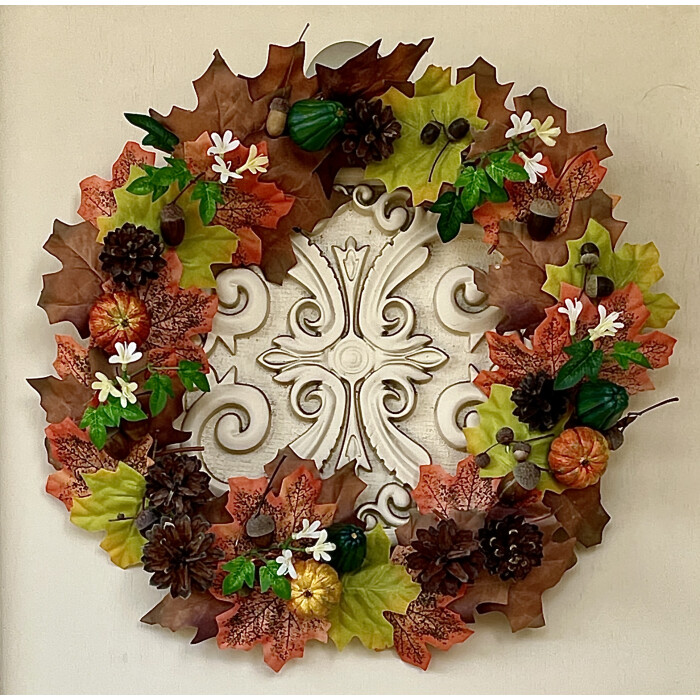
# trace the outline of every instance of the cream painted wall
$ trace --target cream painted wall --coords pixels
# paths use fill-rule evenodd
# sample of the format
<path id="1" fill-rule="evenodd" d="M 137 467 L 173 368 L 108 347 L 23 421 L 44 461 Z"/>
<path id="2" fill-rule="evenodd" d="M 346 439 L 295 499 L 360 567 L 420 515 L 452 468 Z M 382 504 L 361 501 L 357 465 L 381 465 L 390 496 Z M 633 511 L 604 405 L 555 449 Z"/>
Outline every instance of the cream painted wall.
<path id="1" fill-rule="evenodd" d="M 68 8 L 0 8 L 0 205 L 3 425 L 0 470 L 0 591 L 2 634 L 1 688 L 6 693 L 231 693 L 246 692 L 467 693 L 696 692 L 699 686 L 700 470 L 698 463 L 698 326 L 700 149 L 697 39 L 700 29 L 697 8 L 364 7 Z M 41 249 L 55 218 L 77 222 L 78 181 L 95 171 L 104 174 L 126 139 L 136 136 L 120 113 L 195 103 L 189 81 L 203 72 L 217 46 L 235 71 L 251 75 L 262 69 L 268 42 L 292 43 L 307 20 L 310 55 L 336 40 L 353 39 L 368 43 L 382 35 L 389 49 L 397 42 L 437 36 L 429 60 L 444 65 L 468 65 L 479 54 L 498 65 L 501 79 L 514 80 L 519 94 L 545 83 L 554 101 L 571 109 L 571 125 L 580 129 L 606 121 L 615 158 L 607 162 L 606 190 L 623 195 L 618 215 L 630 221 L 625 241 L 657 240 L 668 277 L 660 286 L 678 299 L 684 309 L 669 329 L 681 341 L 671 367 L 658 373 L 659 398 L 678 393 L 683 402 L 630 429 L 627 448 L 617 455 L 604 481 L 604 502 L 613 517 L 602 547 L 581 554 L 579 563 L 545 599 L 547 627 L 512 635 L 499 615 L 480 618 L 473 639 L 445 654 L 437 653 L 428 674 L 402 664 L 391 651 L 376 655 L 354 645 L 342 654 L 312 642 L 303 661 L 292 662 L 277 676 L 261 663 L 259 649 L 250 653 L 219 651 L 213 641 L 191 648 L 186 636 L 139 624 L 139 617 L 161 598 L 141 571 L 122 572 L 108 563 L 95 537 L 70 525 L 62 506 L 42 493 L 47 468 L 42 447 L 43 412 L 23 377 L 48 374 L 53 356 L 52 329 L 35 303 L 41 287 L 40 274 L 57 267 Z M 643 396 L 636 405 L 649 405 L 652 396 Z"/>

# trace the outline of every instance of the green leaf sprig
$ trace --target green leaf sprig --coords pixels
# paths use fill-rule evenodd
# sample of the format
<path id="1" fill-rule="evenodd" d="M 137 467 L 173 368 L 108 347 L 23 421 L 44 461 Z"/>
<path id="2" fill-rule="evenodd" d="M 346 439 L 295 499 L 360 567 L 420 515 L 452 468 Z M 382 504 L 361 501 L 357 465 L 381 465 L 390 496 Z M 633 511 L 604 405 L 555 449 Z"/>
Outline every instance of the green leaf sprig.
<path id="1" fill-rule="evenodd" d="M 143 146 L 151 146 L 159 150 L 171 153 L 179 142 L 179 138 L 153 118 L 147 115 L 143 115 L 132 113 L 125 113 L 124 116 L 130 123 L 146 131 L 147 132 L 142 141 Z"/>

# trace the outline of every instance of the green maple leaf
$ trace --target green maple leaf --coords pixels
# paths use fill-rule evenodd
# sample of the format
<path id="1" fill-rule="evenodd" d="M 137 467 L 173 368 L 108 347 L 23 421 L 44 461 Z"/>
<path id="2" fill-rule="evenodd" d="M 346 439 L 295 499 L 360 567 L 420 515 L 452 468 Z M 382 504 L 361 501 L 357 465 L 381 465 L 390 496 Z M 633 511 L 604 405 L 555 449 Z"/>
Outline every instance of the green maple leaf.
<path id="1" fill-rule="evenodd" d="M 622 288 L 631 282 L 635 283 L 642 292 L 644 303 L 650 313 L 646 325 L 652 328 L 664 328 L 680 307 L 668 294 L 651 292 L 650 288 L 663 277 L 663 272 L 658 262 L 660 253 L 653 242 L 641 245 L 626 243 L 617 250 L 613 252 L 609 231 L 595 221 L 591 219 L 583 236 L 579 239 L 567 242 L 570 257 L 564 266 L 546 265 L 547 280 L 541 289 L 559 299 L 562 281 L 582 288 L 584 276 L 584 268 L 576 265 L 580 262 L 580 247 L 587 242 L 595 243 L 600 252 L 600 262 L 593 270 L 594 274 L 610 277 L 617 289 Z"/>
<path id="2" fill-rule="evenodd" d="M 637 364 L 646 368 L 651 369 L 652 365 L 646 356 L 638 350 L 642 343 L 629 341 L 617 341 L 614 345 L 611 357 L 616 360 L 623 370 L 628 370 L 630 362 Z"/>
<path id="3" fill-rule="evenodd" d="M 210 182 L 200 181 L 194 187 L 191 196 L 193 200 L 199 201 L 199 213 L 203 223 L 207 225 L 211 222 L 216 214 L 217 204 L 224 204 L 224 198 L 222 193 L 221 186 L 218 182 Z"/>
<path id="4" fill-rule="evenodd" d="M 202 372 L 202 363 L 185 360 L 180 360 L 177 370 L 177 374 L 185 387 L 188 391 L 194 391 L 196 387 L 205 392 L 210 391 L 210 386 L 206 374 Z"/>
<path id="5" fill-rule="evenodd" d="M 237 247 L 238 237 L 223 226 L 205 226 L 200 216 L 198 203 L 191 199 L 190 190 L 186 190 L 178 200 L 178 204 L 183 210 L 185 221 L 185 236 L 183 242 L 175 249 L 184 268 L 179 285 L 184 288 L 191 286 L 206 288 L 215 287 L 215 282 L 210 266 L 217 263 L 229 263 Z M 102 241 L 108 232 L 129 222 L 137 226 L 142 225 L 160 234 L 160 216 L 162 209 L 178 195 L 179 189 L 177 183 L 172 183 L 165 194 L 154 202 L 150 196 L 139 195 L 128 191 L 128 187 L 137 179 L 145 175 L 145 171 L 138 167 L 132 166 L 129 179 L 124 187 L 115 189 L 114 194 L 117 204 L 116 212 L 111 217 L 99 217 L 97 222 L 99 229 L 98 241 Z"/>
<path id="6" fill-rule="evenodd" d="M 573 387 L 585 377 L 592 379 L 596 378 L 601 368 L 604 357 L 602 350 L 594 348 L 594 344 L 590 338 L 586 338 L 563 349 L 571 358 L 558 371 L 554 386 L 555 390 L 564 390 Z"/>
<path id="7" fill-rule="evenodd" d="M 230 595 L 240 590 L 245 583 L 251 590 L 254 586 L 256 569 L 254 563 L 242 555 L 222 565 L 221 569 L 229 573 L 222 582 L 222 592 L 226 595 Z"/>
<path id="8" fill-rule="evenodd" d="M 514 469 L 516 461 L 511 452 L 504 446 L 497 443 L 496 434 L 501 427 L 510 427 L 513 431 L 517 442 L 544 435 L 552 435 L 552 437 L 530 442 L 531 450 L 529 460 L 541 467 L 548 468 L 548 454 L 550 445 L 555 436 L 561 433 L 569 416 L 565 415 L 554 428 L 546 433 L 531 431 L 526 424 L 520 422 L 513 412 L 516 407 L 511 398 L 512 388 L 504 385 L 494 384 L 491 388 L 490 397 L 476 408 L 479 418 L 479 426 L 464 428 L 469 453 L 475 455 L 484 451 L 496 444 L 488 453 L 491 461 L 487 468 L 480 470 L 480 475 L 485 478 L 503 477 Z M 565 487 L 554 479 L 548 471 L 542 471 L 538 489 L 562 492 Z"/>
<path id="9" fill-rule="evenodd" d="M 403 567 L 390 562 L 390 542 L 382 527 L 378 524 L 367 536 L 367 553 L 361 569 L 342 576 L 343 591 L 339 604 L 333 608 L 329 618 L 331 624 L 329 635 L 340 651 L 356 636 L 367 648 L 378 650 L 393 646 L 393 627 L 382 614 L 386 611 L 405 614 L 407 607 L 420 594 L 420 585 L 413 582 L 409 574 Z"/>
<path id="10" fill-rule="evenodd" d="M 100 546 L 110 554 L 110 558 L 118 567 L 125 568 L 140 563 L 143 545 L 146 541 L 137 528 L 135 519 L 141 510 L 145 493 L 146 483 L 143 476 L 121 461 L 115 471 L 101 469 L 94 473 L 81 475 L 91 491 L 91 496 L 74 498 L 70 518 L 73 523 L 88 531 L 106 531 L 106 535 L 102 541 Z"/>
<path id="11" fill-rule="evenodd" d="M 460 170 L 461 153 L 472 141 L 471 130 L 486 128 L 487 122 L 477 116 L 481 101 L 476 93 L 474 75 L 455 85 L 451 85 L 449 79 L 449 69 L 443 70 L 432 65 L 416 83 L 414 97 L 408 97 L 395 88 L 391 88 L 380 98 L 385 105 L 390 105 L 396 118 L 402 125 L 401 136 L 394 143 L 394 153 L 388 158 L 368 166 L 365 172 L 368 178 L 381 179 L 390 191 L 402 187 L 408 187 L 412 192 L 414 204 L 436 200 L 442 184 L 446 182 L 453 183 Z M 458 142 L 450 142 L 443 131 L 434 144 L 428 146 L 421 142 L 420 135 L 424 126 L 433 119 L 447 126 L 460 117 L 468 120 L 471 127 L 470 134 Z"/>

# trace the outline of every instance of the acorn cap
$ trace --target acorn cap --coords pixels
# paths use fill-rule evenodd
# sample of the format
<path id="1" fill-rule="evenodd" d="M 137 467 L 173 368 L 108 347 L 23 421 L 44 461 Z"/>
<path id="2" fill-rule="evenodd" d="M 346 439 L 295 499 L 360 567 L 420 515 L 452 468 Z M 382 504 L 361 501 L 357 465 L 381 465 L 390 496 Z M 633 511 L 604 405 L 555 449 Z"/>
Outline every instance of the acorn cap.
<path id="1" fill-rule="evenodd" d="M 560 212 L 560 207 L 556 202 L 540 198 L 534 198 L 530 204 L 529 209 L 532 214 L 551 218 L 557 218 Z"/>

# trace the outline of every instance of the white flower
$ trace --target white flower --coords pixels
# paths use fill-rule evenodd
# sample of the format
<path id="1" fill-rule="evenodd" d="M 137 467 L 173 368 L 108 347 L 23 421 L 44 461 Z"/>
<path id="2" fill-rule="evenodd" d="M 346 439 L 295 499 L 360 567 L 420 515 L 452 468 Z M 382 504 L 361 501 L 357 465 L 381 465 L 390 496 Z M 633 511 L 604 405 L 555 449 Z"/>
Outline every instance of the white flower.
<path id="1" fill-rule="evenodd" d="M 516 114 L 512 114 L 510 118 L 513 125 L 505 134 L 505 138 L 512 138 L 529 132 L 533 130 L 533 125 L 531 122 L 531 111 L 526 111 L 521 118 Z"/>
<path id="2" fill-rule="evenodd" d="M 121 393 L 110 379 L 102 372 L 96 372 L 95 375 L 98 381 L 93 382 L 91 386 L 93 390 L 99 391 L 98 399 L 100 403 L 106 401 L 109 396 L 120 397 Z"/>
<path id="3" fill-rule="evenodd" d="M 297 574 L 293 562 L 293 556 L 292 551 L 288 549 L 283 549 L 281 555 L 274 560 L 280 565 L 276 573 L 280 576 L 287 574 L 293 579 L 297 579 Z"/>
<path id="4" fill-rule="evenodd" d="M 599 323 L 596 327 L 589 331 L 589 336 L 592 341 L 604 337 L 611 337 L 615 336 L 618 330 L 624 327 L 623 323 L 617 321 L 621 312 L 615 311 L 608 313 L 603 305 L 598 305 L 598 311 L 600 319 Z"/>
<path id="5" fill-rule="evenodd" d="M 263 173 L 267 172 L 267 166 L 269 163 L 268 157 L 263 154 L 258 156 L 257 145 L 251 144 L 248 157 L 245 163 L 236 170 L 236 173 L 240 174 L 246 171 L 250 171 L 251 174 Z"/>
<path id="6" fill-rule="evenodd" d="M 569 332 L 570 336 L 574 336 L 576 332 L 577 321 L 583 309 L 583 305 L 580 299 L 573 300 L 568 297 L 565 301 L 565 306 L 557 308 L 559 312 L 567 316 L 569 320 Z"/>
<path id="7" fill-rule="evenodd" d="M 313 555 L 313 558 L 317 561 L 331 561 L 331 556 L 327 553 L 336 550 L 336 544 L 327 541 L 328 534 L 326 530 L 321 530 L 319 538 L 314 545 L 306 548 L 305 552 Z"/>
<path id="8" fill-rule="evenodd" d="M 560 134 L 562 130 L 558 127 L 553 128 L 554 118 L 550 114 L 542 124 L 538 119 L 533 119 L 532 122 L 537 137 L 547 146 L 551 147 L 557 145 L 555 140 Z"/>
<path id="9" fill-rule="evenodd" d="M 304 518 L 302 521 L 302 529 L 298 532 L 293 534 L 292 536 L 294 540 L 298 540 L 306 538 L 317 539 L 321 537 L 323 530 L 319 530 L 321 523 L 318 519 L 310 524 L 308 519 Z"/>
<path id="10" fill-rule="evenodd" d="M 220 174 L 220 181 L 222 184 L 226 184 L 230 178 L 237 179 L 242 179 L 242 175 L 230 170 L 231 165 L 231 161 L 225 162 L 221 156 L 217 155 L 215 159 L 216 164 L 212 166 L 212 170 Z"/>
<path id="11" fill-rule="evenodd" d="M 227 153 L 236 149 L 240 146 L 240 142 L 238 139 L 234 139 L 231 131 L 227 130 L 222 137 L 217 133 L 211 133 L 211 139 L 214 145 L 208 149 L 207 154 L 211 156 L 223 156 Z"/>
<path id="12" fill-rule="evenodd" d="M 137 351 L 137 347 L 135 342 L 131 342 L 127 345 L 118 341 L 115 345 L 116 354 L 109 358 L 109 362 L 112 364 L 120 364 L 124 367 L 130 363 L 140 360 L 143 352 Z"/>
<path id="13" fill-rule="evenodd" d="M 528 157 L 525 153 L 521 152 L 517 155 L 523 160 L 523 166 L 529 177 L 529 182 L 534 185 L 537 181 L 537 178 L 547 171 L 547 166 L 540 163 L 543 157 L 542 153 L 536 153 L 533 157 Z"/>
<path id="14" fill-rule="evenodd" d="M 128 404 L 132 404 L 136 403 L 137 399 L 134 393 L 138 386 L 137 382 L 129 382 L 120 376 L 117 376 L 116 379 L 120 386 L 116 395 L 119 397 L 122 408 L 126 408 Z"/>

